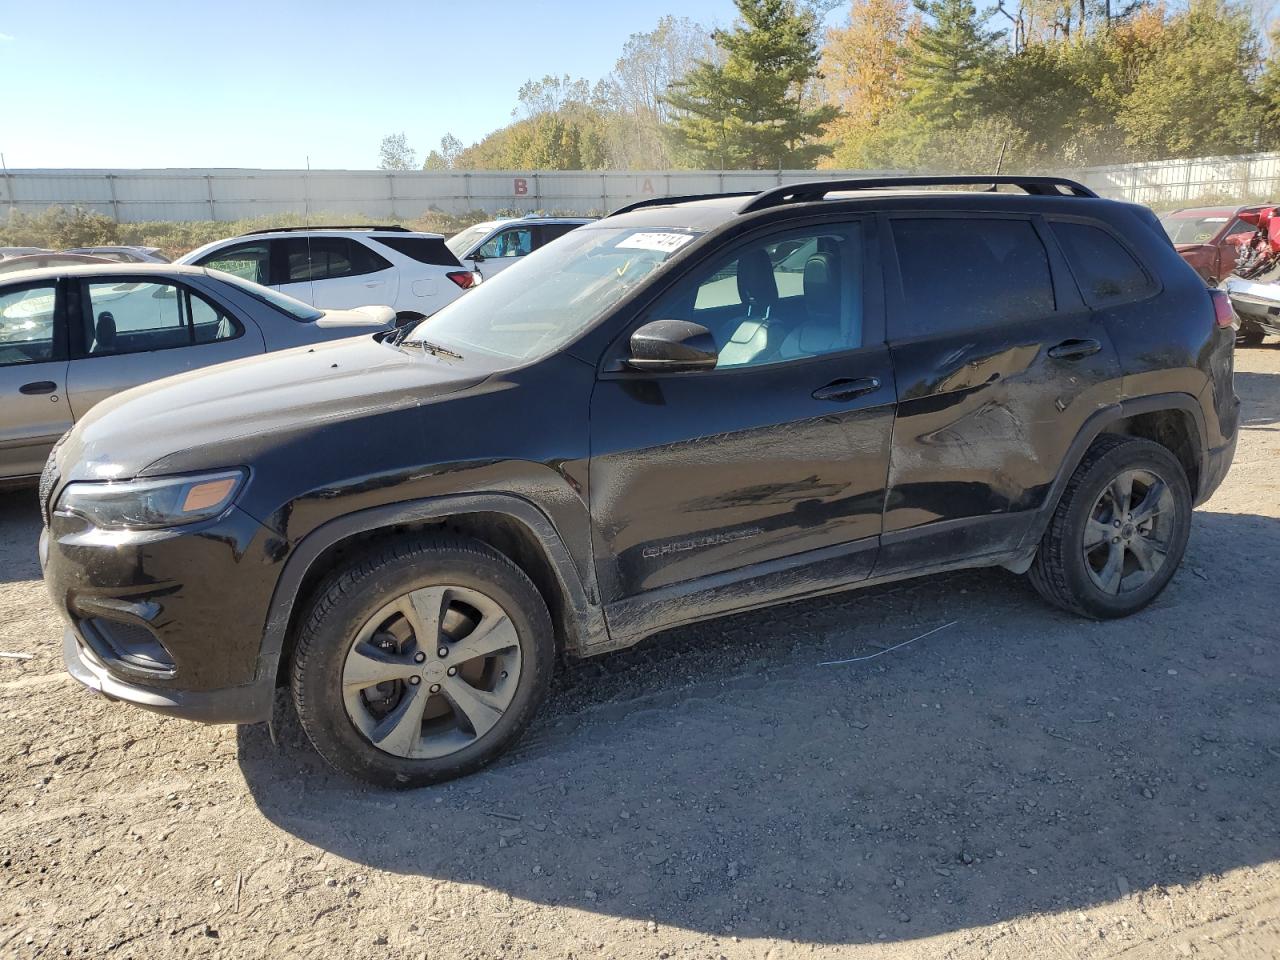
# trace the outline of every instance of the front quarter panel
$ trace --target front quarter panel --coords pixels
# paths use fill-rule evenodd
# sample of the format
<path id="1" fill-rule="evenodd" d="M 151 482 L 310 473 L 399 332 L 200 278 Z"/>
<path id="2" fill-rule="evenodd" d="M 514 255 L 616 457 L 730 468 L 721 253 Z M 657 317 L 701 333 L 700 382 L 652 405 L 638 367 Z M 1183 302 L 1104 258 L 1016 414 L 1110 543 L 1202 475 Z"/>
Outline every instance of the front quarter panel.
<path id="1" fill-rule="evenodd" d="M 321 525 L 342 516 L 389 505 L 455 494 L 501 491 L 528 500 L 545 513 L 573 556 L 583 583 L 593 583 L 586 495 L 588 446 L 587 413 L 595 369 L 571 357 L 559 354 L 524 369 L 495 374 L 455 393 L 388 408 L 377 407 L 338 418 L 318 418 L 311 424 L 302 423 L 280 436 L 256 438 L 249 467 L 253 473 L 238 505 L 296 546 Z M 150 475 L 204 469 L 219 456 L 230 464 L 235 456 L 231 452 L 185 451 L 148 467 Z"/>

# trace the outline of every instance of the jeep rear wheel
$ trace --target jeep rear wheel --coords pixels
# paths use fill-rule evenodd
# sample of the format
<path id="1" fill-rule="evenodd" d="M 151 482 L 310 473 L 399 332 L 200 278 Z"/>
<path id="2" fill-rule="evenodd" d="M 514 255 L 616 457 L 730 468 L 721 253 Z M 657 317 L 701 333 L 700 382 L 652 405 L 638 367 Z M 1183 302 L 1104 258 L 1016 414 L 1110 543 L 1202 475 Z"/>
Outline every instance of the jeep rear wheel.
<path id="1" fill-rule="evenodd" d="M 522 571 L 499 553 L 475 541 L 440 537 L 389 545 L 335 573 L 322 585 L 300 632 L 293 662 L 293 694 L 302 725 L 319 752 L 342 772 L 381 786 L 412 787 L 461 776 L 492 760 L 518 738 L 545 696 L 554 662 L 554 644 L 549 616 L 540 595 Z"/>
<path id="2" fill-rule="evenodd" d="M 1150 603 L 1168 584 L 1182 557 L 1189 535 L 1192 503 L 1189 485 L 1183 467 L 1167 448 L 1148 440 L 1106 436 L 1094 444 L 1072 476 L 1043 537 L 1028 576 L 1042 597 L 1065 609 L 1093 618 L 1113 618 L 1132 614 Z"/>

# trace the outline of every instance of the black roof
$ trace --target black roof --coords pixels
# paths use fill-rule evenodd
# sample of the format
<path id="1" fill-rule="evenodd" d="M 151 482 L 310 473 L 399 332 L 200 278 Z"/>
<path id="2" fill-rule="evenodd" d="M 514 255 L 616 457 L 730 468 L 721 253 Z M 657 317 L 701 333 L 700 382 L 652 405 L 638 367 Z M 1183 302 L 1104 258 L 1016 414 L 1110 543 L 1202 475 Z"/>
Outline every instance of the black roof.
<path id="1" fill-rule="evenodd" d="M 1079 182 L 1062 177 L 998 175 L 968 175 L 964 176 L 900 176 L 818 180 L 778 186 L 761 192 L 744 192 L 649 198 L 626 205 L 612 212 L 611 217 L 647 208 L 721 201 L 731 198 L 746 198 L 744 203 L 734 205 L 731 213 L 740 215 L 789 204 L 823 201 L 831 193 L 883 190 L 908 191 L 913 188 L 923 192 L 927 188 L 940 187 L 983 186 L 994 192 L 999 185 L 1015 186 L 1029 196 L 1041 197 L 1052 196 L 1057 197 L 1098 198 L 1096 193 Z M 714 205 L 723 211 L 723 203 Z"/>

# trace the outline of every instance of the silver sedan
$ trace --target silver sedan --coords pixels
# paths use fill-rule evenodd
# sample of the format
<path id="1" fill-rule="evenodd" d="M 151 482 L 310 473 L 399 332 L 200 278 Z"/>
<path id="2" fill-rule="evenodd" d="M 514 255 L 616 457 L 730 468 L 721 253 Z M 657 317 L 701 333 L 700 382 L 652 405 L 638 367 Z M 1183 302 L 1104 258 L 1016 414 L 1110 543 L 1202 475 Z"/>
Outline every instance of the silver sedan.
<path id="1" fill-rule="evenodd" d="M 97 402 L 124 389 L 176 374 L 266 352 L 388 330 L 395 325 L 391 307 L 373 306 L 347 310 L 320 310 L 268 288 L 212 269 L 164 264 L 110 264 L 30 270 L 6 275 L 0 281 L 0 483 L 21 482 L 38 476 L 55 441 Z"/>

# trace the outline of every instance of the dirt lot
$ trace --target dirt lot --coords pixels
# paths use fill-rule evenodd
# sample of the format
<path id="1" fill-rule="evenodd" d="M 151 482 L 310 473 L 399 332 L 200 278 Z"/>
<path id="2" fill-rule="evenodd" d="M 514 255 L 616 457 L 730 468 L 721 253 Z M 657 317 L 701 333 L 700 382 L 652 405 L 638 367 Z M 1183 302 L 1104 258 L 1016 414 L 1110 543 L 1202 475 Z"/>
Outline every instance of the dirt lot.
<path id="1" fill-rule="evenodd" d="M 516 753 L 483 774 L 445 787 L 401 795 L 364 789 L 328 771 L 289 722 L 275 748 L 265 727 L 200 727 L 94 699 L 61 672 L 58 625 L 37 578 L 37 514 L 29 493 L 0 501 L 0 650 L 35 654 L 32 660 L 0 659 L 0 956 L 454 958 L 781 958 L 830 953 L 860 957 L 1270 957 L 1280 952 L 1280 347 L 1241 351 L 1236 387 L 1246 402 L 1240 449 L 1226 485 L 1198 514 L 1185 566 L 1153 608 L 1126 622 L 1089 624 L 1045 608 L 1020 579 L 999 571 L 965 574 L 806 603 L 673 632 L 636 650 L 581 666 L 560 678 L 550 708 Z M 870 662 L 822 667 L 819 662 L 873 652 L 954 620 L 956 625 Z"/>

